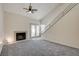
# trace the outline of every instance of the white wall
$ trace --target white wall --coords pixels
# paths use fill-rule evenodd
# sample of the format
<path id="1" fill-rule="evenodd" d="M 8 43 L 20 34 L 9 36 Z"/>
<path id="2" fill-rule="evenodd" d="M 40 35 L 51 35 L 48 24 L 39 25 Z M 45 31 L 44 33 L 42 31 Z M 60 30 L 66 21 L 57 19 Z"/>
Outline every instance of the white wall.
<path id="1" fill-rule="evenodd" d="M 4 39 L 4 29 L 3 20 L 4 22 L 3 17 L 3 13 L 2 4 L 0 4 L 0 44 Z"/>
<path id="2" fill-rule="evenodd" d="M 79 48 L 79 4 L 75 7 L 66 15 L 56 24 L 54 24 L 56 25 L 51 28 L 45 33 L 44 34 L 43 36 L 47 39 L 46 40 L 53 42 L 59 43 L 65 45 L 77 48 Z"/>
<path id="3" fill-rule="evenodd" d="M 33 22 L 34 24 L 34 21 L 24 16 L 22 16 L 20 15 L 7 12 L 3 13 L 5 14 L 5 26 L 6 40 L 10 43 L 12 43 L 16 41 L 14 36 L 14 32 L 25 31 L 27 32 L 27 37 L 26 35 L 27 39 L 29 39 L 29 35 L 30 31 L 29 29 L 30 27 L 30 23 L 32 23 Z M 36 23 L 37 23 L 37 22 L 36 21 Z"/>

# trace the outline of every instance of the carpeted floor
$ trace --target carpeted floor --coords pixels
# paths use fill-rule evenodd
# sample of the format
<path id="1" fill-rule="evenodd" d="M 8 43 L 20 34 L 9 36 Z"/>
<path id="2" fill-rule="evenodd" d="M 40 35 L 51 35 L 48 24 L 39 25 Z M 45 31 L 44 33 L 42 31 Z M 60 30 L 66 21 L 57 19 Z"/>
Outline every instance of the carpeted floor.
<path id="1" fill-rule="evenodd" d="M 27 40 L 25 41 L 19 42 L 14 44 L 6 45 L 4 45 L 1 53 L 1 56 L 79 56 L 79 49 L 72 48 L 65 46 L 54 43 L 51 43 L 47 41 L 43 40 Z"/>

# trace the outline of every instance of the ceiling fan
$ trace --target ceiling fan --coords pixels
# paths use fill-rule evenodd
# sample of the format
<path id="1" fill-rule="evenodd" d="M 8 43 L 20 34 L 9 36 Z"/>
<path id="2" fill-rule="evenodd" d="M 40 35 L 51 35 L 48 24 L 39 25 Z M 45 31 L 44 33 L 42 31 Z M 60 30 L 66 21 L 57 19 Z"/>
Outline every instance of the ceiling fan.
<path id="1" fill-rule="evenodd" d="M 34 13 L 35 11 L 39 11 L 37 9 L 33 9 L 31 4 L 30 2 L 29 8 L 22 8 L 27 11 L 25 12 Z"/>

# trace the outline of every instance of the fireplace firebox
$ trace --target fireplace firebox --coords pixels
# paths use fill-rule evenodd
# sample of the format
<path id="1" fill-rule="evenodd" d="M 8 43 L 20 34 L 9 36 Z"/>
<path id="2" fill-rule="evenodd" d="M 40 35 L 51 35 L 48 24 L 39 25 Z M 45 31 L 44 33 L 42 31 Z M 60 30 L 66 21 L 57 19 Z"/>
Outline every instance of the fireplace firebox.
<path id="1" fill-rule="evenodd" d="M 26 38 L 26 32 L 17 32 L 16 35 L 16 41 L 25 40 Z"/>

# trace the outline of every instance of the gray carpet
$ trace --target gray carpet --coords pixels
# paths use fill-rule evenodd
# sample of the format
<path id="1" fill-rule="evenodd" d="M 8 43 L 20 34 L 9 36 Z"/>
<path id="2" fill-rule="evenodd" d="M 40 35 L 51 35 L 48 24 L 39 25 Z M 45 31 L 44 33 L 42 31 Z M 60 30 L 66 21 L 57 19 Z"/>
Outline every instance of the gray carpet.
<path id="1" fill-rule="evenodd" d="M 1 53 L 1 56 L 79 56 L 79 49 L 72 48 L 65 46 L 54 43 L 51 43 L 47 41 L 43 40 L 27 40 L 25 41 L 19 42 L 14 44 L 6 45 L 4 45 Z"/>

